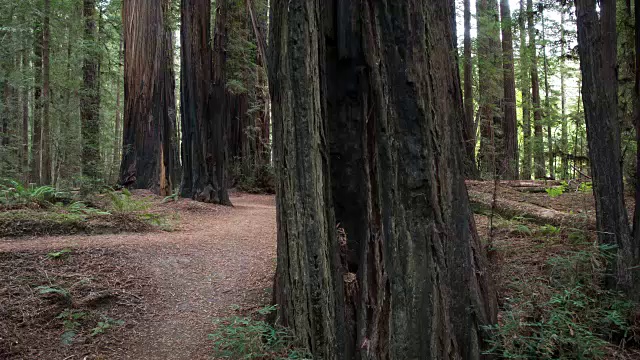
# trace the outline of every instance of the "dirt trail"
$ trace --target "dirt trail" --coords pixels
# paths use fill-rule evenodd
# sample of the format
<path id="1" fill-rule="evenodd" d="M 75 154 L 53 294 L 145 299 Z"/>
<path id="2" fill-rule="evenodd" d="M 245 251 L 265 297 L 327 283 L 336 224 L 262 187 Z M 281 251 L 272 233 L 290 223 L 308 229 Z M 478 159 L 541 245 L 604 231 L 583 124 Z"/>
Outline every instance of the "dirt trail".
<path id="1" fill-rule="evenodd" d="M 212 329 L 212 318 L 231 315 L 234 304 L 244 308 L 259 307 L 268 298 L 275 264 L 276 237 L 275 206 L 273 197 L 241 194 L 232 197 L 233 209 L 183 200 L 174 205 L 180 217 L 179 229 L 174 232 L 158 232 L 143 234 L 128 234 L 89 236 L 46 237 L 36 239 L 0 240 L 0 251 L 44 250 L 76 247 L 83 248 L 101 247 L 124 250 L 147 271 L 156 291 L 145 295 L 147 310 L 144 321 L 134 326 L 134 333 L 120 352 L 121 359 L 208 359 L 211 355 L 211 345 L 207 338 Z"/>

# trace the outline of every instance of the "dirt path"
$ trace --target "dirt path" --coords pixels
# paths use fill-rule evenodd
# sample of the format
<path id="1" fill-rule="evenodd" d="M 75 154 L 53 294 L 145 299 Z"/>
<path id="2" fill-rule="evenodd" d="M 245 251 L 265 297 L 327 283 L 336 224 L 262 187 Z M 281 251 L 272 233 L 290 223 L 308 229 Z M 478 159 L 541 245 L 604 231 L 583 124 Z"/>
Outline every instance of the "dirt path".
<path id="1" fill-rule="evenodd" d="M 120 352 L 122 359 L 208 359 L 211 355 L 211 346 L 206 337 L 212 331 L 212 318 L 231 315 L 235 305 L 245 308 L 260 307 L 269 297 L 275 263 L 276 238 L 275 206 L 273 197 L 242 194 L 232 197 L 234 208 L 226 208 L 214 205 L 196 203 L 185 200 L 173 205 L 180 217 L 179 229 L 173 232 L 87 236 L 50 237 L 0 242 L 0 251 L 44 250 L 67 248 L 112 248 L 126 251 L 147 271 L 156 291 L 145 295 L 145 302 L 148 314 L 144 315 L 145 320 L 134 327 L 134 333 Z"/>

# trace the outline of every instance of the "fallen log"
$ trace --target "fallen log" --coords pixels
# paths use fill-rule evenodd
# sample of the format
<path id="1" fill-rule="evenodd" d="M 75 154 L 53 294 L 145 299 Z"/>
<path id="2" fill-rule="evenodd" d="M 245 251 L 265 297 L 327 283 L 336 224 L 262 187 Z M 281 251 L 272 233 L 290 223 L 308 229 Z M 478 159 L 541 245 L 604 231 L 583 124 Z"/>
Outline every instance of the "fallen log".
<path id="1" fill-rule="evenodd" d="M 494 208 L 495 213 L 505 218 L 523 217 L 532 222 L 542 225 L 550 224 L 549 225 L 579 228 L 586 228 L 590 230 L 595 230 L 595 217 L 587 214 L 572 214 L 551 209 L 528 203 L 498 198 Z M 490 212 L 492 209 L 492 194 L 469 190 L 469 197 L 474 212 Z"/>
<path id="2" fill-rule="evenodd" d="M 507 186 L 515 188 L 520 188 L 533 187 L 537 188 L 542 187 L 544 188 L 558 186 L 562 185 L 562 181 L 556 180 L 501 180 L 499 183 L 500 186 Z M 466 180 L 466 185 L 485 185 L 488 183 L 492 183 L 492 181 Z"/>

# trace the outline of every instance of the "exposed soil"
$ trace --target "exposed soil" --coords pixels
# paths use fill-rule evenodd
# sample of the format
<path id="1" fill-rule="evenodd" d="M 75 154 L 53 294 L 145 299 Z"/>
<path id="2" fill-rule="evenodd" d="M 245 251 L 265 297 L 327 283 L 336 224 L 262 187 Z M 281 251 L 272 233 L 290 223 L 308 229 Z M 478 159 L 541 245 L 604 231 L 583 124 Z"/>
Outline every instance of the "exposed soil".
<path id="1" fill-rule="evenodd" d="M 211 350 L 207 337 L 213 328 L 212 319 L 232 315 L 237 309 L 248 310 L 259 308 L 269 301 L 275 262 L 276 240 L 275 205 L 273 196 L 234 194 L 231 199 L 234 204 L 233 208 L 184 200 L 162 204 L 157 198 L 154 208 L 166 213 L 174 214 L 180 218 L 179 226 L 171 232 L 160 232 L 93 236 L 79 235 L 56 237 L 28 237 L 0 239 L 0 263 L 7 264 L 1 268 L 0 281 L 19 278 L 19 284 L 0 287 L 0 299 L 4 300 L 6 290 L 12 294 L 1 308 L 8 309 L 9 316 L 0 316 L 0 359 L 209 359 Z M 73 303 L 60 303 L 60 296 L 39 294 L 35 288 L 45 283 L 46 275 L 55 270 L 63 278 L 69 274 L 96 279 L 96 289 L 87 288 L 77 295 L 79 300 L 101 290 L 116 294 L 109 298 L 120 299 L 122 293 L 122 302 L 130 305 L 119 305 L 117 301 L 109 301 L 99 307 L 78 306 Z M 125 320 L 124 326 L 115 325 L 98 336 L 79 336 L 80 340 L 68 345 L 60 344 L 64 327 L 56 316 L 67 307 L 91 312 L 94 317 L 104 313 L 115 320 Z M 66 260 L 51 260 L 45 254 L 64 249 L 73 249 Z M 43 304 L 53 300 L 56 306 L 43 312 Z M 64 286 L 72 286 L 70 280 L 60 280 Z M 119 271 L 108 271 L 108 266 L 117 267 Z M 33 305 L 19 305 L 31 301 Z M 17 340 L 22 346 L 13 345 Z"/>

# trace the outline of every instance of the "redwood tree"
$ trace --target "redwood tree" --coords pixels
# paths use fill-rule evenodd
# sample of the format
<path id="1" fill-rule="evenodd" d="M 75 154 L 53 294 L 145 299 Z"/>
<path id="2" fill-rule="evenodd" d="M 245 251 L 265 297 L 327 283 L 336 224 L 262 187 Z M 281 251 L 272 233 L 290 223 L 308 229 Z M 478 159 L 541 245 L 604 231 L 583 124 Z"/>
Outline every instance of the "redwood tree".
<path id="1" fill-rule="evenodd" d="M 634 271 L 637 261 L 638 244 L 632 240 L 624 199 L 620 143 L 620 132 L 617 111 L 618 84 L 616 71 L 617 67 L 616 1 L 600 2 L 600 17 L 596 5 L 596 0 L 575 0 L 576 7 L 578 38 L 582 78 L 582 96 L 584 107 L 594 195 L 596 204 L 596 219 L 599 243 L 617 246 L 617 256 L 611 263 L 611 271 L 607 282 L 609 286 L 631 292 L 634 298 L 638 297 L 638 281 Z"/>
<path id="2" fill-rule="evenodd" d="M 167 22 L 170 0 L 162 0 L 160 7 L 156 0 L 125 0 L 123 7 L 125 59 L 125 78 L 124 83 L 125 101 L 123 131 L 123 155 L 120 172 L 120 183 L 125 186 L 137 188 L 149 189 L 162 195 L 170 195 L 176 185 L 175 176 L 175 169 L 177 165 L 175 137 L 175 105 L 172 48 L 172 34 Z"/>
<path id="3" fill-rule="evenodd" d="M 516 102 L 514 59 L 512 21 L 509 0 L 501 0 L 500 5 L 502 36 L 502 40 L 504 79 L 504 92 L 503 105 L 504 117 L 503 121 L 504 151 L 504 155 L 499 161 L 499 170 L 503 178 L 510 179 L 518 179 L 518 138 L 517 125 Z"/>
<path id="4" fill-rule="evenodd" d="M 278 212 L 278 260 L 275 291 L 282 323 L 291 327 L 318 359 L 352 359 L 481 358 L 482 327 L 495 321 L 495 297 L 484 269 L 483 251 L 477 236 L 464 182 L 462 136 L 459 130 L 464 114 L 453 44 L 449 1 L 366 1 L 274 0 L 271 14 L 270 79 L 273 110 Z"/>
<path id="5" fill-rule="evenodd" d="M 542 108 L 540 94 L 540 86 L 537 55 L 536 42 L 535 15 L 533 8 L 533 0 L 527 0 L 527 11 L 529 42 L 529 47 L 528 51 L 529 55 L 532 92 L 533 120 L 534 133 L 533 144 L 534 172 L 534 178 L 541 179 L 546 177 L 545 165 L 543 132 L 542 117 Z"/>
<path id="6" fill-rule="evenodd" d="M 467 178 L 478 178 L 478 168 L 476 162 L 476 128 L 474 112 L 473 79 L 472 54 L 471 31 L 471 11 L 470 0 L 464 0 L 464 40 L 463 44 L 464 48 L 464 66 L 463 70 L 464 84 L 464 104 L 465 114 L 463 132 L 463 140 L 465 144 L 466 155 L 465 160 L 465 174 Z"/>
<path id="7" fill-rule="evenodd" d="M 181 62 L 181 104 L 183 172 L 181 187 L 181 196 L 194 198 L 199 201 L 230 204 L 226 188 L 224 174 L 225 169 L 223 127 L 224 116 L 214 112 L 225 108 L 225 93 L 220 71 L 216 74 L 218 83 L 214 83 L 214 67 L 223 67 L 224 56 L 221 43 L 216 49 L 220 52 L 216 58 L 217 63 L 213 64 L 213 54 L 210 31 L 211 25 L 211 2 L 207 0 L 183 0 L 181 6 Z M 219 30 L 224 28 L 225 12 L 226 7 L 223 1 L 217 1 L 220 11 L 216 18 Z M 223 33 L 217 41 L 223 41 Z M 215 107 L 216 102 L 222 103 Z"/>
<path id="8" fill-rule="evenodd" d="M 83 87 L 81 95 L 81 110 L 82 150 L 82 170 L 83 176 L 89 179 L 96 179 L 99 177 L 100 161 L 100 128 L 99 105 L 100 100 L 99 83 L 99 58 L 96 39 L 97 30 L 96 25 L 96 4 L 95 0 L 84 0 L 83 6 L 84 28 L 85 56 L 83 66 Z"/>

